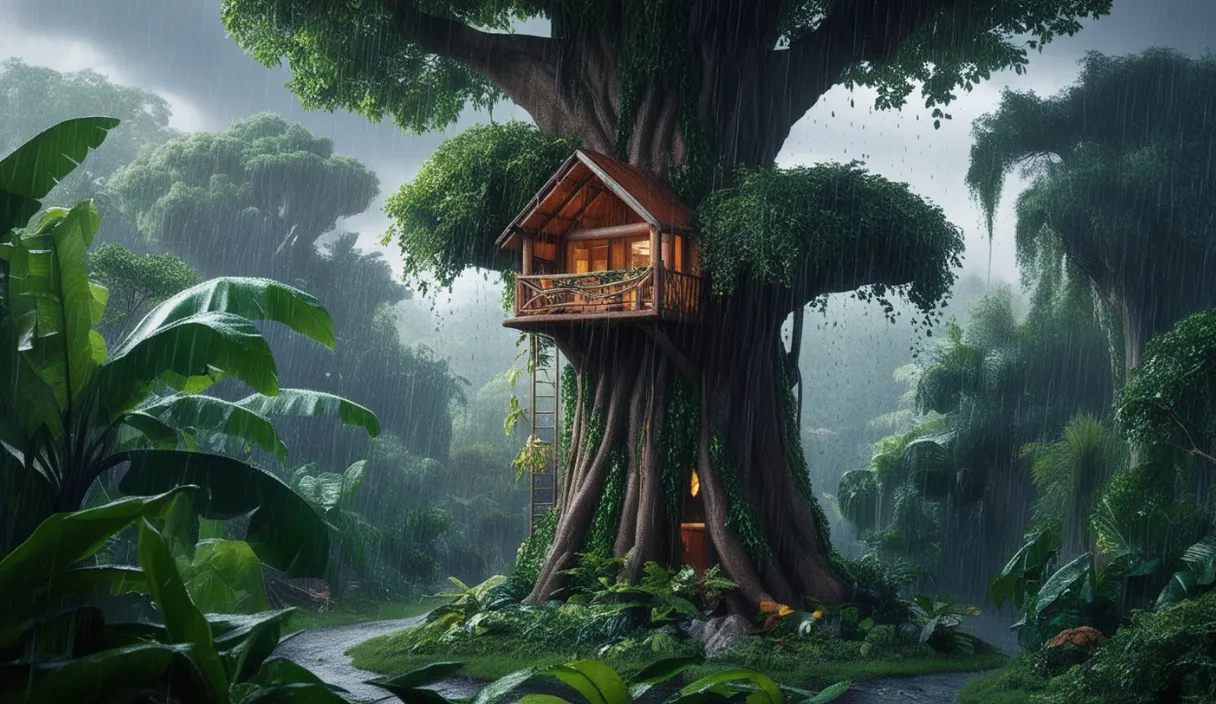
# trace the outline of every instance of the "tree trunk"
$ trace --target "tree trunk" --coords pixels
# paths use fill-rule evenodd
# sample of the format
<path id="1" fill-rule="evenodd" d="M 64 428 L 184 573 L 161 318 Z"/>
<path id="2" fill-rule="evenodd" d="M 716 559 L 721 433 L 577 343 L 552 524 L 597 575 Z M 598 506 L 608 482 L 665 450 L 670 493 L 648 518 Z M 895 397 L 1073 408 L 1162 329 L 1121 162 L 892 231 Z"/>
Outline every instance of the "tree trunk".
<path id="1" fill-rule="evenodd" d="M 572 440 L 563 472 L 564 482 L 554 540 L 529 599 L 545 601 L 565 586 L 564 571 L 576 566 L 580 552 L 625 558 L 622 579 L 635 580 L 647 561 L 673 567 L 681 565 L 678 512 L 695 468 L 704 500 L 707 539 L 718 562 L 752 607 L 769 598 L 800 608 L 807 598 L 834 605 L 851 596 L 846 580 L 833 565 L 826 523 L 816 506 L 798 436 L 790 372 L 779 334 L 789 296 L 768 287 L 751 286 L 728 299 L 710 302 L 704 324 L 648 328 L 627 324 L 597 328 L 573 327 L 554 333 L 555 340 L 576 370 L 579 411 L 570 419 Z M 678 388 L 692 389 L 692 403 L 686 403 Z"/>

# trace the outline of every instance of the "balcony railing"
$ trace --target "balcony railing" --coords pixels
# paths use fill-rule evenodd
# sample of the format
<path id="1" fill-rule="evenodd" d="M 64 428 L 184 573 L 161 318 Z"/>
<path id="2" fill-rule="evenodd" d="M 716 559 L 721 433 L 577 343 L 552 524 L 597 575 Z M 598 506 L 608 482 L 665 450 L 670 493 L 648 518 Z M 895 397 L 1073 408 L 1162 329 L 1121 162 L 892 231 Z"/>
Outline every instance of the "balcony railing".
<path id="1" fill-rule="evenodd" d="M 668 311 L 681 315 L 694 314 L 698 309 L 701 292 L 701 283 L 699 277 L 661 268 L 662 305 L 658 311 L 655 307 L 655 293 L 659 278 L 653 266 L 638 269 L 606 271 L 576 274 L 520 275 L 515 278 L 515 316 L 579 314 L 652 311 L 656 314 Z"/>

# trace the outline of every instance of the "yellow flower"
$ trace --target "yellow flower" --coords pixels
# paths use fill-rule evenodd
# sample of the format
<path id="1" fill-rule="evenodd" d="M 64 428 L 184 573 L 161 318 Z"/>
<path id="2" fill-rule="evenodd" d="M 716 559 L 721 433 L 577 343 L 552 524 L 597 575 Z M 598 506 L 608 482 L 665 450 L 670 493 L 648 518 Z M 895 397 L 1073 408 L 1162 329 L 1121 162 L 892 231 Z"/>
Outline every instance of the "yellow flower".
<path id="1" fill-rule="evenodd" d="M 786 605 L 782 604 L 783 605 L 779 605 L 778 614 L 779 616 L 784 617 L 794 613 L 793 609 Z"/>
<path id="2" fill-rule="evenodd" d="M 812 617 L 816 620 L 819 620 L 823 618 L 823 610 L 816 610 L 812 613 Z"/>

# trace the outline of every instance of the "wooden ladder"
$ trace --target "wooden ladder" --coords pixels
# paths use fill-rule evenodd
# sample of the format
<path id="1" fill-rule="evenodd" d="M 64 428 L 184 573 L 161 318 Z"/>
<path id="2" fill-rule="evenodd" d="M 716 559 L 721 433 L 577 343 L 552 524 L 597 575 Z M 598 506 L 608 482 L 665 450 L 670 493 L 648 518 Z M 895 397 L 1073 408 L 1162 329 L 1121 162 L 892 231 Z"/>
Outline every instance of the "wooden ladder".
<path id="1" fill-rule="evenodd" d="M 531 435 L 549 446 L 544 468 L 530 474 L 529 533 L 533 532 L 538 521 L 557 504 L 559 479 L 556 465 L 557 461 L 560 396 L 560 360 L 557 348 L 550 339 L 537 334 L 530 334 L 529 339 L 529 363 L 531 383 Z"/>

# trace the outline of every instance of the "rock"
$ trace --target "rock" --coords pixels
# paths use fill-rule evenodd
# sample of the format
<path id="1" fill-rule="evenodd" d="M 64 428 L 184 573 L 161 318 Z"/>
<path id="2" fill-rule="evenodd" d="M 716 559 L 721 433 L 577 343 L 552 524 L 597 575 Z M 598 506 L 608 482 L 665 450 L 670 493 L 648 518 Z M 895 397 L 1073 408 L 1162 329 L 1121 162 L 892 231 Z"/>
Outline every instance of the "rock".
<path id="1" fill-rule="evenodd" d="M 1094 651 L 1106 643 L 1109 639 L 1098 630 L 1087 626 L 1062 631 L 1049 641 L 1037 657 L 1035 668 L 1041 675 L 1052 677 L 1059 675 L 1076 665 L 1086 662 L 1092 655 Z"/>
<path id="2" fill-rule="evenodd" d="M 1062 631 L 1049 641 L 1045 647 L 1050 648 L 1058 648 L 1069 644 L 1083 650 L 1090 651 L 1105 644 L 1109 639 L 1097 629 L 1087 626 L 1082 626 L 1077 628 L 1069 629 Z"/>
<path id="3" fill-rule="evenodd" d="M 709 621 L 698 619 L 693 619 L 686 627 L 686 633 L 689 638 L 700 643 L 704 643 L 703 634 Z"/>
<path id="4" fill-rule="evenodd" d="M 718 657 L 728 652 L 755 632 L 753 625 L 746 619 L 738 615 L 729 615 L 712 619 L 704 624 L 699 631 L 700 637 L 694 636 L 704 647 L 708 657 Z"/>

